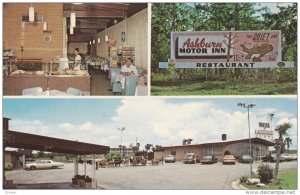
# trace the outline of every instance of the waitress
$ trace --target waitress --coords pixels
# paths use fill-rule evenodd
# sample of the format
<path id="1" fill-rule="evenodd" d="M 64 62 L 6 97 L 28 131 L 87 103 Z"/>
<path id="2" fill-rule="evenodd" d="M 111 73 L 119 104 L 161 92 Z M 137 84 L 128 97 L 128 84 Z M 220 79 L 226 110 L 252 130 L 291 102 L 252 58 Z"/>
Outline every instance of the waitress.
<path id="1" fill-rule="evenodd" d="M 72 68 L 74 69 L 72 70 L 80 70 L 81 62 L 81 56 L 79 54 L 79 48 L 75 48 L 74 52 L 75 54 L 74 64 Z"/>

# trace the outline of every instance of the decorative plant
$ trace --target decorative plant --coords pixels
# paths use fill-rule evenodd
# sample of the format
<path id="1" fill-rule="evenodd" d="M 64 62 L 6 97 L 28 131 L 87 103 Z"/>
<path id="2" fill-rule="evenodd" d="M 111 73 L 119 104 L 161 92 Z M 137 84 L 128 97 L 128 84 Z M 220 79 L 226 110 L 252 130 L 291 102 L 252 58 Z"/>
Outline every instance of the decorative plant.
<path id="1" fill-rule="evenodd" d="M 86 161 L 87 163 L 88 164 L 92 165 L 92 160 L 88 160 Z"/>
<path id="2" fill-rule="evenodd" d="M 269 183 L 273 178 L 273 168 L 266 164 L 263 164 L 259 166 L 258 169 L 258 174 L 260 179 L 262 183 Z"/>
<path id="3" fill-rule="evenodd" d="M 74 178 L 79 179 L 81 179 L 81 175 L 78 175 L 78 174 L 74 176 Z"/>
<path id="4" fill-rule="evenodd" d="M 78 159 L 78 163 L 83 164 L 84 162 L 84 161 L 80 159 L 79 161 Z"/>
<path id="5" fill-rule="evenodd" d="M 85 182 L 89 183 L 92 182 L 92 178 L 91 178 L 87 176 L 85 178 Z"/>

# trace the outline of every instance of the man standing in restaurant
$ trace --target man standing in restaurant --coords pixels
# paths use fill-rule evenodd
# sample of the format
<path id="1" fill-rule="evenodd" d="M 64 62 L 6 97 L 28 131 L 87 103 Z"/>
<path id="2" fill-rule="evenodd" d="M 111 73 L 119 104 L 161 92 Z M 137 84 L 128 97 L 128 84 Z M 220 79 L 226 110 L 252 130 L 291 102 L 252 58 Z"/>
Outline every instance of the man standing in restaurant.
<path id="1" fill-rule="evenodd" d="M 74 53 L 75 53 L 75 57 L 74 61 L 73 70 L 80 70 L 81 62 L 81 56 L 79 54 L 79 48 L 75 48 Z"/>
<path id="2" fill-rule="evenodd" d="M 125 66 L 124 64 L 121 68 L 121 73 L 126 76 L 137 76 L 138 74 L 137 68 L 133 65 L 133 59 L 131 58 L 127 58 L 126 61 Z"/>
<path id="3" fill-rule="evenodd" d="M 127 58 L 125 63 L 121 68 L 121 74 L 118 74 L 116 78 L 116 82 L 119 83 L 121 83 L 122 87 L 122 89 L 124 89 L 125 83 L 125 76 L 137 76 L 138 74 L 137 68 L 133 65 L 133 59 L 131 58 Z"/>

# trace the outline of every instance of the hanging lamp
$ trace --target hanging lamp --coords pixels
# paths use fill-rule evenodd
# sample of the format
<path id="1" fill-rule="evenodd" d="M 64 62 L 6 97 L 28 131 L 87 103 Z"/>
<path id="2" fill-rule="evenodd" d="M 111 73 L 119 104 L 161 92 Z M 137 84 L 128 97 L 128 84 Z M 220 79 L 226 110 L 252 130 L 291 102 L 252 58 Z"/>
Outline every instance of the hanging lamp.
<path id="1" fill-rule="evenodd" d="M 34 7 L 32 6 L 32 2 L 29 8 L 29 22 L 34 22 Z"/>
<path id="2" fill-rule="evenodd" d="M 76 27 L 76 13 L 71 13 L 70 16 L 70 26 L 75 27 Z"/>
<path id="3" fill-rule="evenodd" d="M 107 20 L 106 18 L 106 23 L 105 36 L 105 42 L 108 43 L 109 39 L 107 29 Z"/>
<path id="4" fill-rule="evenodd" d="M 74 27 L 72 26 L 70 26 L 70 33 L 71 35 L 74 34 Z"/>
<path id="5" fill-rule="evenodd" d="M 121 33 L 121 41 L 124 42 L 126 41 L 126 34 L 124 29 L 126 29 L 124 27 L 124 23 L 126 26 L 126 21 L 124 7 L 124 3 L 123 6 L 123 29 L 124 31 L 122 32 Z"/>
<path id="6" fill-rule="evenodd" d="M 48 31 L 48 27 L 47 22 L 43 22 L 43 30 L 44 32 Z"/>

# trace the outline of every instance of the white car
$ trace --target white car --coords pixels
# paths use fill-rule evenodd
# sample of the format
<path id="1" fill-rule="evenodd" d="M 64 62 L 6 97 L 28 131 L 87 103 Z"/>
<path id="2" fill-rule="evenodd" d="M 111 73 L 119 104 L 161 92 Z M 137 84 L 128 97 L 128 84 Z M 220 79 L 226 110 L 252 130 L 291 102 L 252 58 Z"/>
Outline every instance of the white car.
<path id="1" fill-rule="evenodd" d="M 281 155 L 283 157 L 285 157 L 283 158 L 287 161 L 290 161 L 297 160 L 297 154 L 291 154 L 285 153 Z"/>
<path id="2" fill-rule="evenodd" d="M 51 160 L 37 160 L 33 162 L 25 163 L 25 169 L 27 170 L 44 169 L 52 169 L 50 168 L 54 169 L 59 167 L 63 167 L 64 165 L 64 163 L 59 162 L 55 162 Z"/>

